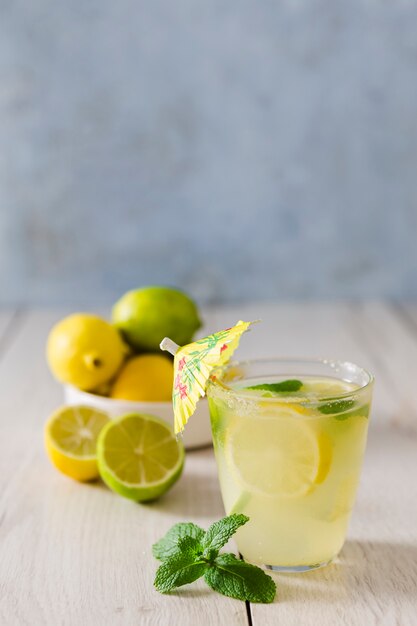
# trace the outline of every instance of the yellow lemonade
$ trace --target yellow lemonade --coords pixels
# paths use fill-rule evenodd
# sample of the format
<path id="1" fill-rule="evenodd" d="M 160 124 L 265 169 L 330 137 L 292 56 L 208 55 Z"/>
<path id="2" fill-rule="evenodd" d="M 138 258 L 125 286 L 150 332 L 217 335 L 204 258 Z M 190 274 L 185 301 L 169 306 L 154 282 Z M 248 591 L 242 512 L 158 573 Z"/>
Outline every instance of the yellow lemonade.
<path id="1" fill-rule="evenodd" d="M 222 495 L 226 513 L 245 513 L 251 520 L 236 533 L 238 549 L 246 560 L 287 571 L 301 571 L 320 566 L 332 560 L 342 548 L 357 489 L 366 442 L 372 385 L 364 383 L 365 371 L 359 381 L 340 379 L 325 375 L 270 375 L 251 376 L 235 367 L 237 373 L 229 381 L 227 368 L 217 374 L 209 385 L 208 392 L 214 444 Z"/>

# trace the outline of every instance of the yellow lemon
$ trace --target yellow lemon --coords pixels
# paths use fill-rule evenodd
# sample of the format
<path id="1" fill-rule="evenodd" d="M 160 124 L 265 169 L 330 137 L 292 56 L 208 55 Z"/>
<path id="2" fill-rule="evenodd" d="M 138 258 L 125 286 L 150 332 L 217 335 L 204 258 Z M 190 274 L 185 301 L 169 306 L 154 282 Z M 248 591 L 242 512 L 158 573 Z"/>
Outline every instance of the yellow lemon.
<path id="1" fill-rule="evenodd" d="M 64 474 L 78 481 L 86 481 L 94 479 L 99 475 L 96 456 L 96 447 L 98 436 L 102 428 L 108 423 L 109 419 L 106 414 L 91 407 L 79 406 L 64 406 L 57 410 L 46 423 L 44 433 L 45 447 L 47 454 L 54 466 Z"/>
<path id="2" fill-rule="evenodd" d="M 154 402 L 170 401 L 172 397 L 173 375 L 173 364 L 169 359 L 161 355 L 145 354 L 130 359 L 123 367 L 114 383 L 110 395 L 113 398 L 135 401 Z"/>
<path id="3" fill-rule="evenodd" d="M 116 328 L 104 320 L 94 315 L 82 313 L 76 313 L 65 318 L 55 325 L 50 332 L 47 343 L 47 357 L 50 368 L 55 377 L 61 382 L 73 385 L 83 390 L 93 390 L 112 378 L 119 369 L 128 350 Z"/>

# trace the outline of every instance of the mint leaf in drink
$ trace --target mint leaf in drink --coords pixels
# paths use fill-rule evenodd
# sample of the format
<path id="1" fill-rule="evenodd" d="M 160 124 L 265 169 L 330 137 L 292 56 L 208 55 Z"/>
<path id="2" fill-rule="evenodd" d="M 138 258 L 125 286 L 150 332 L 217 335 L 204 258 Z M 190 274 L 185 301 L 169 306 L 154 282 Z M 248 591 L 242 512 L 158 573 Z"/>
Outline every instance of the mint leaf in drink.
<path id="1" fill-rule="evenodd" d="M 339 421 L 342 421 L 352 417 L 357 417 L 361 416 L 367 418 L 368 418 L 370 409 L 370 404 L 366 404 L 353 408 L 353 409 L 343 413 L 338 413 L 334 415 L 334 418 Z"/>
<path id="2" fill-rule="evenodd" d="M 184 537 L 192 537 L 201 542 L 206 532 L 200 527 L 195 524 L 190 522 L 191 523 L 176 523 L 166 534 L 166 535 L 152 546 L 152 552 L 154 557 L 160 560 L 164 560 L 166 559 L 178 551 L 178 540 Z"/>
<path id="3" fill-rule="evenodd" d="M 245 515 L 241 514 L 232 514 L 212 524 L 206 532 L 202 541 L 202 545 L 204 550 L 203 554 L 207 559 L 211 560 L 215 558 L 220 550 L 229 540 L 237 530 L 241 526 L 248 522 L 249 518 Z"/>
<path id="4" fill-rule="evenodd" d="M 226 596 L 245 601 L 260 603 L 271 603 L 274 599 L 276 592 L 276 583 L 262 569 L 238 559 L 232 554 L 226 553 L 218 556 L 211 567 L 205 571 L 204 576 L 206 582 L 212 589 Z"/>
<path id="5" fill-rule="evenodd" d="M 300 390 L 303 384 L 300 380 L 293 379 L 289 379 L 281 382 L 273 383 L 267 383 L 250 386 L 245 389 L 258 390 L 262 390 L 269 391 L 275 393 L 295 392 Z"/>
<path id="6" fill-rule="evenodd" d="M 224 595 L 245 601 L 260 602 L 272 602 L 276 592 L 276 586 L 273 580 L 261 569 L 238 559 L 232 553 L 218 554 L 219 550 L 242 525 L 250 520 L 247 516 L 240 514 L 233 514 L 218 521 L 211 525 L 207 532 L 192 523 L 178 523 L 158 542 L 153 547 L 154 557 L 164 560 L 156 572 L 154 585 L 159 592 L 166 593 L 183 585 L 191 583 L 203 576 L 210 587 Z"/>
<path id="7" fill-rule="evenodd" d="M 177 587 L 193 582 L 202 576 L 209 565 L 206 560 L 203 560 L 199 551 L 199 543 L 197 539 L 193 537 L 180 537 L 177 543 L 177 551 L 171 554 L 162 564 L 157 570 L 154 582 L 156 589 L 162 593 L 166 593 Z"/>
<path id="8" fill-rule="evenodd" d="M 325 403 L 317 407 L 318 411 L 326 415 L 331 415 L 335 414 L 344 413 L 350 410 L 355 405 L 355 401 L 351 399 L 345 400 L 336 400 Z"/>

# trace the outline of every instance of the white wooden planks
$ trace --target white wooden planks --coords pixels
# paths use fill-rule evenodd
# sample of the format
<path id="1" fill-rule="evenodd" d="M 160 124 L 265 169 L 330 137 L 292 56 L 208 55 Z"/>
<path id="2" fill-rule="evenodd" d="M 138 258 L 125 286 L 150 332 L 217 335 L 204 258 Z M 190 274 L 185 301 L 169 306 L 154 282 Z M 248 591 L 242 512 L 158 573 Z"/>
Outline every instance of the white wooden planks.
<path id="1" fill-rule="evenodd" d="M 417 439 L 409 436 L 416 424 L 416 392 L 417 342 L 414 330 L 395 307 L 382 303 L 350 304 L 313 304 L 253 305 L 245 309 L 233 308 L 217 311 L 217 328 L 231 324 L 241 317 L 247 320 L 261 317 L 263 321 L 242 339 L 239 358 L 280 356 L 307 357 L 332 357 L 354 361 L 373 372 L 376 378 L 375 396 L 367 454 L 357 504 L 354 512 L 348 541 L 337 565 L 304 575 L 274 575 L 280 588 L 274 607 L 251 604 L 252 624 L 266 626 L 279 623 L 287 625 L 310 624 L 358 626 L 365 624 L 414 624 L 417 605 Z M 409 312 L 417 321 L 417 306 Z"/>
<path id="2" fill-rule="evenodd" d="M 0 624 L 16 624 L 60 624 L 93 626 L 111 624 L 181 624 L 193 626 L 203 620 L 205 624 L 247 624 L 246 609 L 243 603 L 214 594 L 201 583 L 176 595 L 162 596 L 153 589 L 153 579 L 157 563 L 150 554 L 151 545 L 176 521 L 191 520 L 206 526 L 223 514 L 212 450 L 189 455 L 183 478 L 166 497 L 153 504 L 139 505 L 120 498 L 101 485 L 80 485 L 58 474 L 49 464 L 43 452 L 42 429 L 45 418 L 62 401 L 60 388 L 51 378 L 44 361 L 44 344 L 48 329 L 61 314 L 35 313 L 28 315 L 8 351 L 7 358 L 0 362 L 0 378 L 1 382 L 0 413 L 2 452 L 0 458 L 0 536 L 1 548 L 0 571 Z"/>
<path id="3" fill-rule="evenodd" d="M 79 485 L 54 472 L 43 454 L 42 427 L 46 416 L 62 402 L 61 391 L 48 372 L 44 358 L 44 344 L 50 325 L 64 313 L 37 312 L 0 316 L 0 623 L 40 625 L 173 624 L 248 624 L 245 605 L 212 593 L 202 583 L 163 597 L 151 586 L 157 564 L 150 555 L 151 545 L 176 521 L 191 520 L 206 526 L 223 514 L 212 450 L 189 453 L 183 479 L 162 500 L 144 507 L 121 499 L 100 485 Z M 264 319 L 242 339 L 239 358 L 270 356 L 322 356 L 355 360 L 375 373 L 377 382 L 369 443 L 357 502 L 347 542 L 337 565 L 304 575 L 275 575 L 280 590 L 274 605 L 250 605 L 253 625 L 285 624 L 357 626 L 383 624 L 414 625 L 417 608 L 417 491 L 415 478 L 417 474 L 416 404 L 414 399 L 417 341 L 412 320 L 417 320 L 417 306 L 402 310 L 382 303 L 340 304 L 307 304 L 255 305 L 212 311 L 205 316 L 207 331 L 217 330 L 241 319 Z"/>

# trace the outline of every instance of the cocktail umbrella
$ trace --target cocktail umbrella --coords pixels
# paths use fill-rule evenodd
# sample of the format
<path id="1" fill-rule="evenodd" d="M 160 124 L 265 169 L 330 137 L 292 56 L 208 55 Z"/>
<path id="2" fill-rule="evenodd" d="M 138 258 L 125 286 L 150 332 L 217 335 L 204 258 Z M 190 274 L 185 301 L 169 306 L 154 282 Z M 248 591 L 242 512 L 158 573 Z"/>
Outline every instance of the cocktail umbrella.
<path id="1" fill-rule="evenodd" d="M 174 376 L 173 393 L 174 429 L 176 434 L 181 433 L 190 417 L 194 413 L 198 399 L 205 395 L 206 384 L 213 368 L 224 365 L 229 359 L 238 346 L 242 335 L 253 322 L 238 321 L 236 325 L 225 330 L 220 331 L 181 347 L 168 338 L 164 338 L 160 344 L 160 348 L 169 352 L 174 356 Z"/>

